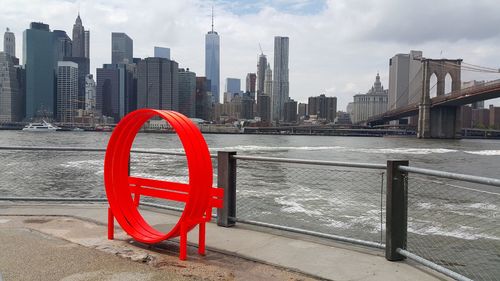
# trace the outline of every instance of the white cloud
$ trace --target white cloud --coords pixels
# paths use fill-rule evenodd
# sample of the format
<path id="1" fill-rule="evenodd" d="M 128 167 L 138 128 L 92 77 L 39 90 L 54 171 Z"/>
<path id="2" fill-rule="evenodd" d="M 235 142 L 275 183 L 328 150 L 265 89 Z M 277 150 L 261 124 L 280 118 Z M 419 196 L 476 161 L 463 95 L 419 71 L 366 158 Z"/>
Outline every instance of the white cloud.
<path id="1" fill-rule="evenodd" d="M 413 2 L 392 0 L 375 1 L 349 0 L 328 0 L 323 8 L 300 13 L 300 9 L 308 4 L 306 0 L 281 1 L 258 1 L 253 5 L 241 6 L 230 1 L 215 2 L 216 30 L 221 35 L 221 88 L 225 77 L 238 77 L 242 79 L 242 88 L 247 72 L 255 72 L 260 42 L 272 65 L 273 37 L 277 35 L 290 36 L 290 96 L 300 102 L 306 102 L 309 96 L 325 93 L 338 96 L 339 108 L 343 110 L 354 94 L 366 92 L 372 85 L 375 75 L 379 70 L 384 87 L 388 88 L 388 61 L 395 53 L 407 53 L 411 49 L 421 49 L 426 57 L 442 57 L 461 58 L 470 63 L 494 67 L 500 66 L 500 58 L 497 54 L 500 43 L 498 28 L 499 19 L 493 11 L 500 11 L 500 1 L 461 1 L 459 6 L 456 1 Z M 111 60 L 111 31 L 126 32 L 134 41 L 134 57 L 144 57 L 153 55 L 153 46 L 171 47 L 172 57 L 179 62 L 181 67 L 188 67 L 199 75 L 204 75 L 204 36 L 210 28 L 210 7 L 214 2 L 197 0 L 119 0 L 92 0 L 76 2 L 57 0 L 39 1 L 19 0 L 3 0 L 0 12 L 0 28 L 10 27 L 16 34 L 18 55 L 22 53 L 22 33 L 32 21 L 42 21 L 49 24 L 52 29 L 64 29 L 70 36 L 79 6 L 84 26 L 91 31 L 91 68 L 94 69 Z M 463 79 L 499 79 L 500 75 L 483 75 L 463 72 Z"/>

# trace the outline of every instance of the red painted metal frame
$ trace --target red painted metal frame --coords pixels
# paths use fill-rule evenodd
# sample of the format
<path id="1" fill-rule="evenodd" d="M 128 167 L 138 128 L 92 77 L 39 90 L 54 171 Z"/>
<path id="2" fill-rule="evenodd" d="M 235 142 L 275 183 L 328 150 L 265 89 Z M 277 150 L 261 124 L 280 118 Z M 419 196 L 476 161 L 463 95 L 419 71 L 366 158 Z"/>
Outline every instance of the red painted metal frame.
<path id="1" fill-rule="evenodd" d="M 185 261 L 187 253 L 187 232 L 199 225 L 199 254 L 205 255 L 205 223 L 211 220 L 211 211 L 213 207 L 222 208 L 223 189 L 217 188 L 212 188 L 212 164 L 207 144 L 198 128 L 188 117 L 174 111 L 147 109 L 141 109 L 130 113 L 121 120 L 112 133 L 106 152 L 104 166 L 104 181 L 109 204 L 108 215 L 108 239 L 114 239 L 114 218 L 119 223 L 123 230 L 138 241 L 151 244 L 175 237 L 180 236 L 180 259 Z M 129 157 L 131 148 L 136 135 L 145 122 L 155 116 L 159 116 L 168 122 L 178 135 L 185 151 L 189 170 L 189 184 L 162 181 L 129 176 Z M 177 201 L 185 202 L 185 207 L 176 225 L 167 233 L 162 233 L 148 224 L 137 209 L 141 195 Z"/>

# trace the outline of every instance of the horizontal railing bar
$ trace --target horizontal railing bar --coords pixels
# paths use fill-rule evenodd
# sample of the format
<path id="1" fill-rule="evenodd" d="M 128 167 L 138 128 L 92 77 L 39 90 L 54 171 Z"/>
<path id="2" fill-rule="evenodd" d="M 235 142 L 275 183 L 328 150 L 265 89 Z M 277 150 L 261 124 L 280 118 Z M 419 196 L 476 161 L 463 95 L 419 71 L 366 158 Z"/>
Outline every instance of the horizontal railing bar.
<path id="1" fill-rule="evenodd" d="M 418 180 L 432 183 L 437 184 L 441 184 L 449 186 L 460 189 L 482 193 L 490 195 L 500 196 L 500 194 L 499 192 L 495 192 L 480 190 L 475 188 L 471 188 L 453 184 L 450 184 L 443 181 L 431 179 L 427 179 L 419 177 L 418 176 Z"/>
<path id="2" fill-rule="evenodd" d="M 185 156 L 186 154 L 182 152 L 170 152 L 154 151 L 150 151 L 138 149 L 132 149 L 131 151 L 132 153 L 147 154 L 166 155 Z M 213 158 L 217 158 L 217 154 L 210 154 L 210 157 Z"/>
<path id="3" fill-rule="evenodd" d="M 398 168 L 400 171 L 420 174 L 439 177 L 457 180 L 465 181 L 469 182 L 474 183 L 489 185 L 500 187 L 500 179 L 491 178 L 485 177 L 454 173 L 441 171 L 427 169 L 408 166 L 399 166 Z"/>
<path id="4" fill-rule="evenodd" d="M 473 281 L 473 280 L 453 271 L 446 268 L 426 259 L 405 250 L 399 248 L 395 251 L 399 253 L 399 254 L 417 262 L 434 270 L 454 279 L 460 281 Z"/>
<path id="5" fill-rule="evenodd" d="M 56 201 L 57 202 L 107 202 L 107 198 L 75 198 L 67 197 L 69 198 L 53 197 L 0 197 L 0 201 L 35 201 L 44 202 L 42 201 L 52 202 Z"/>
<path id="6" fill-rule="evenodd" d="M 341 162 L 329 161 L 315 160 L 311 160 L 288 158 L 261 157 L 254 156 L 250 156 L 234 155 L 233 157 L 234 159 L 255 161 L 272 162 L 286 163 L 303 164 L 317 165 L 330 166 L 351 167 L 356 168 L 381 169 L 385 169 L 388 167 L 384 164 L 360 163 Z"/>
<path id="7" fill-rule="evenodd" d="M 108 202 L 108 198 L 72 198 L 50 197 L 0 197 L 0 201 L 21 201 L 44 202 Z M 183 208 L 169 206 L 153 203 L 145 202 L 141 202 L 140 205 L 143 206 L 153 207 L 163 209 L 177 211 L 182 212 Z M 212 217 L 216 216 L 216 214 L 212 214 Z"/>
<path id="8" fill-rule="evenodd" d="M 106 148 L 96 148 L 88 147 L 90 148 L 76 147 L 37 147 L 15 146 L 0 146 L 0 150 L 9 150 L 32 151 L 54 151 L 87 152 L 106 152 Z M 131 152 L 134 153 L 147 154 L 164 155 L 185 156 L 185 153 L 181 152 L 174 152 L 156 151 L 152 150 L 132 149 Z M 217 154 L 210 154 L 210 158 L 217 158 Z"/>
<path id="9" fill-rule="evenodd" d="M 279 230 L 286 231 L 313 236 L 317 237 L 330 239 L 359 245 L 377 248 L 381 249 L 385 249 L 385 245 L 379 243 L 357 239 L 341 236 L 313 231 L 297 228 L 284 226 L 261 222 L 256 221 L 237 218 L 233 218 L 236 222 L 243 223 L 263 227 L 265 227 Z"/>
<path id="10" fill-rule="evenodd" d="M 17 146 L 0 146 L 0 150 L 11 150 L 32 151 L 68 151 L 89 152 L 104 152 L 107 150 L 104 148 L 94 148 L 90 147 L 86 148 L 82 147 L 37 147 Z"/>
<path id="11" fill-rule="evenodd" d="M 144 150 L 132 149 L 131 151 L 132 153 L 145 154 L 163 155 L 183 156 L 185 156 L 185 153 L 181 152 L 166 152 L 160 151 Z"/>

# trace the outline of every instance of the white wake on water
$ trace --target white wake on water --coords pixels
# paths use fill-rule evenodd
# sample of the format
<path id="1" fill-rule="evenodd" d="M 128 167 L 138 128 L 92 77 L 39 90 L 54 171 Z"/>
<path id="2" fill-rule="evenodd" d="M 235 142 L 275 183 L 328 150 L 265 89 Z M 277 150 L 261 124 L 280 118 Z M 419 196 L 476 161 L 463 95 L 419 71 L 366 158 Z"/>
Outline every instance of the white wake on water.
<path id="1" fill-rule="evenodd" d="M 477 155 L 488 156 L 500 156 L 500 150 L 481 150 L 479 151 L 464 151 L 465 153 Z"/>
<path id="2" fill-rule="evenodd" d="M 352 152 L 370 153 L 377 154 L 417 154 L 450 153 L 457 152 L 457 150 L 441 148 L 372 148 L 350 148 L 342 146 L 273 146 L 243 145 L 236 145 L 238 146 L 233 146 L 218 148 L 210 148 L 211 151 L 227 150 L 246 151 L 286 151 L 293 150 L 316 151 L 327 150 L 331 151 Z"/>
<path id="3" fill-rule="evenodd" d="M 378 154 L 393 154 L 416 155 L 441 154 L 462 152 L 467 154 L 471 154 L 485 156 L 500 156 L 500 150 L 488 150 L 466 151 L 444 148 L 410 148 L 406 147 L 392 148 L 353 148 L 341 146 L 271 146 L 249 145 L 234 145 L 236 146 L 220 147 L 215 147 L 209 148 L 210 152 L 214 153 L 218 151 L 222 151 L 227 150 L 243 152 L 263 152 L 296 151 L 328 151 L 351 152 Z M 162 148 L 152 148 L 148 149 L 141 149 L 139 150 L 169 152 L 184 152 L 183 148 L 160 149 Z"/>

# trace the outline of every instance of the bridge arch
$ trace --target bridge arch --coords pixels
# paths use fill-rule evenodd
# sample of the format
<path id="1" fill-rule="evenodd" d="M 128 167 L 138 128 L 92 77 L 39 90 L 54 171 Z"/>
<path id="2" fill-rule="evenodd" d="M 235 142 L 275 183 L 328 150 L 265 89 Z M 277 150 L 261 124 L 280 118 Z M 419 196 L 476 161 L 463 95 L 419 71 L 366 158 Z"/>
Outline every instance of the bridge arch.
<path id="1" fill-rule="evenodd" d="M 437 86 L 438 80 L 437 75 L 436 73 L 432 73 L 429 79 L 429 85 L 428 83 L 429 90 L 428 88 L 430 98 L 436 97 L 437 95 Z"/>
<path id="2" fill-rule="evenodd" d="M 423 90 L 423 99 L 430 98 L 430 88 L 434 85 L 430 85 L 430 79 L 433 74 L 435 74 L 437 78 L 436 89 L 436 95 L 439 96 L 445 95 L 446 91 L 445 90 L 446 78 L 448 74 L 451 79 L 451 91 L 459 90 L 461 86 L 461 59 L 454 60 L 444 59 L 422 59 L 423 74 L 423 78 L 425 86 Z"/>
<path id="3" fill-rule="evenodd" d="M 452 91 L 452 89 L 453 79 L 449 73 L 446 73 L 444 81 L 444 95 L 447 95 L 451 93 Z"/>

